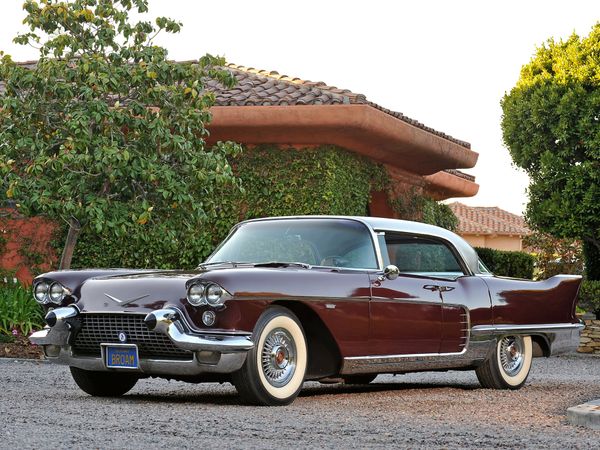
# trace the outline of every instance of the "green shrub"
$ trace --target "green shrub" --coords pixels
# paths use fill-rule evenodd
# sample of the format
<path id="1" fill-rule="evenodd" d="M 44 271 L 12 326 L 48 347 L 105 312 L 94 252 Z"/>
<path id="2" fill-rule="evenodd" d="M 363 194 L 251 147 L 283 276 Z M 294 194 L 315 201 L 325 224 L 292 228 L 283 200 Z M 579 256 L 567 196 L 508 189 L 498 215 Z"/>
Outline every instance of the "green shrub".
<path id="1" fill-rule="evenodd" d="M 595 314 L 597 318 L 600 318 L 600 281 L 592 280 L 583 280 L 579 292 L 579 301 L 578 306 L 587 312 Z"/>
<path id="2" fill-rule="evenodd" d="M 535 257 L 525 252 L 517 251 L 503 251 L 487 248 L 476 247 L 475 249 L 483 262 L 495 275 L 512 277 L 529 279 L 533 279 Z"/>
<path id="3" fill-rule="evenodd" d="M 454 232 L 458 225 L 458 219 L 449 206 L 431 199 L 423 197 L 423 209 L 422 222 L 442 227 Z"/>
<path id="4" fill-rule="evenodd" d="M 232 226 L 241 220 L 269 216 L 316 214 L 323 215 L 367 215 L 371 192 L 388 190 L 390 181 L 383 166 L 352 152 L 333 146 L 300 149 L 263 145 L 246 149 L 230 163 L 241 182 L 242 191 L 235 189 L 198 195 L 206 209 L 212 211 L 211 216 L 193 227 L 196 231 L 190 235 L 188 226 L 177 227 L 177 222 L 170 219 L 168 228 L 155 214 L 155 223 L 140 224 L 125 236 L 117 236 L 109 232 L 98 232 L 89 227 L 83 229 L 74 253 L 72 268 L 93 267 L 192 268 L 207 257 L 214 248 L 226 235 Z M 453 229 L 457 220 L 447 206 L 422 197 L 416 199 L 422 215 L 415 219 Z M 54 242 L 58 250 L 63 242 Z"/>
<path id="5" fill-rule="evenodd" d="M 7 336 L 11 335 L 13 330 L 26 335 L 32 331 L 44 327 L 42 307 L 34 300 L 30 289 L 18 284 L 0 284 L 0 334 Z"/>

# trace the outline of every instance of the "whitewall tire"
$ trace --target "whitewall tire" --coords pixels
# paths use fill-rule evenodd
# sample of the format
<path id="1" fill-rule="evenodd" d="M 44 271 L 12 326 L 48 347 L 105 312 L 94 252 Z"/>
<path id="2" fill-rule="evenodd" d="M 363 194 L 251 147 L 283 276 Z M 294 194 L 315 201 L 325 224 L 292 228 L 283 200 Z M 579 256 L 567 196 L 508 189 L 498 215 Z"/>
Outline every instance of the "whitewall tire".
<path id="1" fill-rule="evenodd" d="M 525 383 L 530 371 L 531 367 L 533 352 L 532 351 L 532 341 L 530 336 L 509 335 L 498 338 L 494 354 L 489 357 L 481 366 L 476 369 L 477 376 L 482 386 L 486 388 L 503 389 L 518 389 Z"/>
<path id="2" fill-rule="evenodd" d="M 303 384 L 307 366 L 307 345 L 303 329 L 297 317 L 288 309 L 278 306 L 274 306 L 266 310 L 257 322 L 253 334 L 255 346 L 248 354 L 243 367 L 232 375 L 233 383 L 244 401 L 251 404 L 271 406 L 284 405 L 291 403 L 298 396 Z"/>

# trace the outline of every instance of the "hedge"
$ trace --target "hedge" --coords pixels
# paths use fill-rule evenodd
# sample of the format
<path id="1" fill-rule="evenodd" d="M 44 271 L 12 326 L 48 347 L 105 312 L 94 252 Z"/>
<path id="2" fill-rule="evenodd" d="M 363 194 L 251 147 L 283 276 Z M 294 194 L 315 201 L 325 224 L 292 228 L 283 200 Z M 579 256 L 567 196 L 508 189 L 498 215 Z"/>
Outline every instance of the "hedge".
<path id="1" fill-rule="evenodd" d="M 385 167 L 355 153 L 330 145 L 300 149 L 266 145 L 244 147 L 243 152 L 231 162 L 235 174 L 240 179 L 242 190 L 231 189 L 209 198 L 205 193 L 198 193 L 198 197 L 211 212 L 211 216 L 195 226 L 196 232 L 192 235 L 175 228 L 165 229 L 158 216 L 155 223 L 140 224 L 137 230 L 123 237 L 84 228 L 75 249 L 72 268 L 91 267 L 192 268 L 207 257 L 215 246 L 224 238 L 232 226 L 241 220 L 269 216 L 294 215 L 367 215 L 371 191 L 392 191 L 390 178 Z M 452 229 L 456 224 L 456 219 L 449 207 L 414 193 L 409 193 L 418 216 L 409 216 L 396 209 L 402 218 L 417 220 Z M 60 250 L 63 244 L 58 241 L 54 245 Z M 67 232 L 60 234 L 63 240 Z"/>
<path id="2" fill-rule="evenodd" d="M 525 252 L 517 251 L 504 251 L 487 248 L 476 247 L 475 249 L 483 263 L 496 275 L 528 279 L 533 279 L 534 269 L 535 257 Z"/>
<path id="3" fill-rule="evenodd" d="M 587 312 L 596 314 L 597 318 L 600 318 L 600 281 L 592 280 L 583 280 L 579 292 L 579 299 L 578 306 Z"/>

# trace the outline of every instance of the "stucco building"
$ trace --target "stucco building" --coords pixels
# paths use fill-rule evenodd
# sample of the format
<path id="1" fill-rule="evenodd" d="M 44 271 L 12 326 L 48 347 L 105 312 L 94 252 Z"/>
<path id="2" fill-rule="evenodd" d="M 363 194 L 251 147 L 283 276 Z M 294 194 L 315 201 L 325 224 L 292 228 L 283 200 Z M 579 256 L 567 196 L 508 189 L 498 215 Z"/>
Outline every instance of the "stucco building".
<path id="1" fill-rule="evenodd" d="M 216 94 L 216 104 L 211 110 L 214 118 L 208 127 L 211 134 L 209 141 L 231 140 L 246 144 L 276 144 L 282 147 L 304 147 L 314 145 L 333 145 L 358 153 L 385 165 L 393 181 L 394 191 L 399 195 L 409 190 L 415 190 L 436 200 L 474 196 L 479 188 L 474 177 L 456 169 L 474 167 L 479 154 L 472 150 L 470 144 L 429 127 L 398 112 L 392 111 L 367 100 L 366 96 L 325 84 L 282 75 L 277 72 L 261 70 L 228 64 L 227 68 L 237 78 L 237 86 L 227 90 L 214 81 L 209 82 L 207 88 Z M 394 218 L 395 214 L 389 206 L 385 193 L 374 192 L 369 207 L 370 215 Z"/>
<path id="2" fill-rule="evenodd" d="M 455 202 L 448 205 L 459 220 L 457 232 L 473 246 L 490 248 L 499 250 L 518 251 L 523 250 L 522 238 L 532 233 L 525 222 L 523 217 L 495 207 L 476 207 L 468 206 L 459 202 Z"/>

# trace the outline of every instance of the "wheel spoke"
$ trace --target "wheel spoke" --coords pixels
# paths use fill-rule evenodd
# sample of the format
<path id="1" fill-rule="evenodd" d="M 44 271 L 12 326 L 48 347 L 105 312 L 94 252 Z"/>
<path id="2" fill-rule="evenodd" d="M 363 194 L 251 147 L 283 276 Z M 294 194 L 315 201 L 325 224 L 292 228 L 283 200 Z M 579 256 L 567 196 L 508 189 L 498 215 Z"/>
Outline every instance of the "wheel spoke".
<path id="1" fill-rule="evenodd" d="M 522 337 L 518 336 L 507 336 L 502 338 L 499 344 L 500 346 L 500 361 L 502 368 L 507 375 L 512 376 L 517 375 L 523 366 L 524 360 L 524 346 Z"/>
<path id="2" fill-rule="evenodd" d="M 261 353 L 261 364 L 263 373 L 267 381 L 272 385 L 276 387 L 281 387 L 286 385 L 292 377 L 295 371 L 296 363 L 296 347 L 293 339 L 284 328 L 277 328 L 270 331 L 265 339 Z"/>

